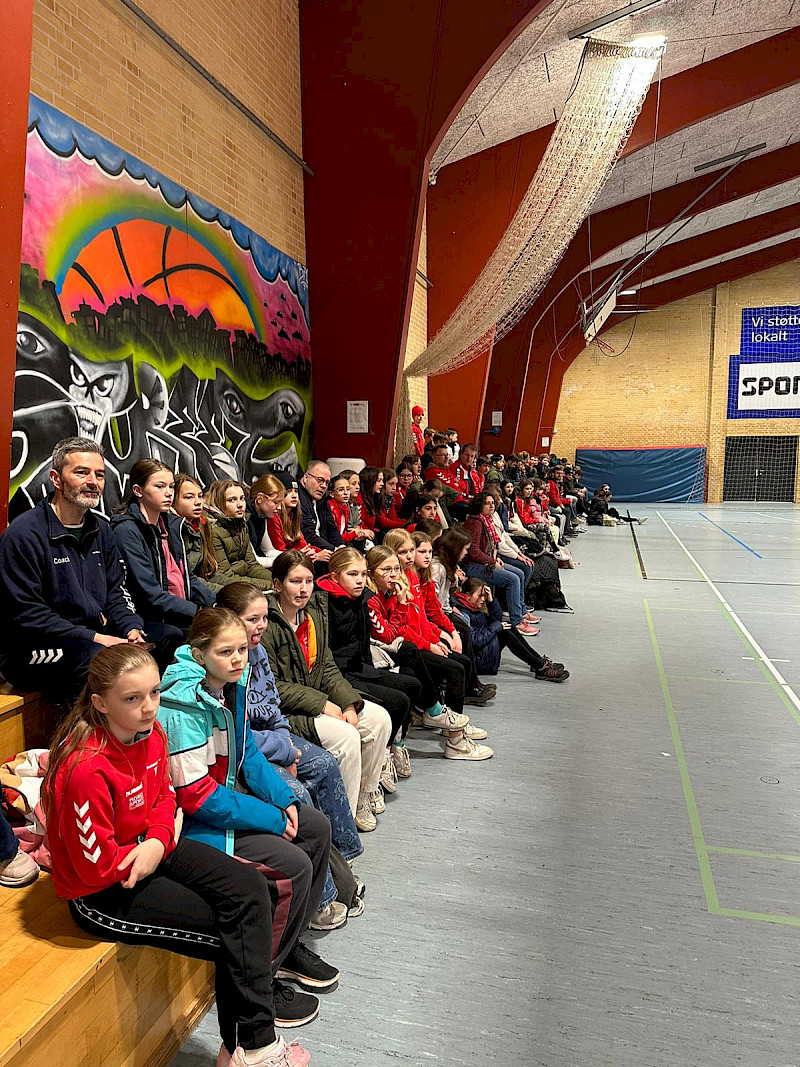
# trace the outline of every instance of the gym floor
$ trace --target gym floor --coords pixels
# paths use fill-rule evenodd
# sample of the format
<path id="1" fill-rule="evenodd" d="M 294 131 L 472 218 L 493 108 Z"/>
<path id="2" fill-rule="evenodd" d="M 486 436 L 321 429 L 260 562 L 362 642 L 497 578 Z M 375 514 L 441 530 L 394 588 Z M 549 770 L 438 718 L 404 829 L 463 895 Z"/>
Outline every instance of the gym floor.
<path id="1" fill-rule="evenodd" d="M 503 659 L 498 700 L 471 716 L 489 731 L 495 759 L 474 765 L 441 760 L 439 742 L 417 729 L 410 736 L 413 778 L 400 783 L 355 869 L 368 884 L 365 913 L 313 946 L 342 972 L 339 988 L 323 998 L 318 1021 L 285 1037 L 303 1039 L 318 1067 L 368 1067 L 396 1061 L 409 1067 L 475 1067 L 505 1063 L 528 1067 L 796 1067 L 800 1062 L 797 1033 L 798 963 L 800 948 L 800 510 L 788 505 L 630 506 L 647 524 L 633 527 L 642 561 L 629 528 L 592 528 L 572 543 L 580 567 L 560 574 L 575 616 L 546 613 L 533 647 L 565 663 L 573 675 L 564 686 L 535 681 L 519 661 Z M 172 1067 L 212 1065 L 219 1045 L 213 1008 L 172 1063 Z"/>

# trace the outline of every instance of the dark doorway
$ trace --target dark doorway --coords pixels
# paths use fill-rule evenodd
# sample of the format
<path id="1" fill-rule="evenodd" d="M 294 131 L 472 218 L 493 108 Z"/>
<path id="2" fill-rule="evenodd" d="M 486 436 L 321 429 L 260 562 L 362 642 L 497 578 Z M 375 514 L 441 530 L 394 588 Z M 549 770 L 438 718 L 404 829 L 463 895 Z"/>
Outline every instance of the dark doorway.
<path id="1" fill-rule="evenodd" d="M 723 495 L 723 501 L 757 501 L 794 502 L 798 436 L 736 436 L 726 438 Z"/>

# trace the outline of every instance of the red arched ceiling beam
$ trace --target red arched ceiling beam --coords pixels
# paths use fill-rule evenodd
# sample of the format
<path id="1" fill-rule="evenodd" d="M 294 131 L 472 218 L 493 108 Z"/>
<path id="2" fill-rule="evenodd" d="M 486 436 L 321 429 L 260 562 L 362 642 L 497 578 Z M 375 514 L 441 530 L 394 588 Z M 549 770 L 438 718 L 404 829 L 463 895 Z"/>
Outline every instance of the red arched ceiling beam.
<path id="1" fill-rule="evenodd" d="M 578 302 L 576 290 L 571 287 L 557 301 L 555 323 L 551 311 L 541 325 L 531 345 L 524 391 L 514 396 L 514 413 L 519 412 L 517 438 L 529 440 L 545 435 L 553 419 L 546 414 L 557 409 L 560 379 L 552 372 L 555 364 L 552 358 L 556 341 L 568 344 L 568 355 L 560 353 L 569 363 L 582 349 L 582 343 L 576 347 L 569 329 L 578 322 Z M 693 214 L 724 205 L 800 176 L 800 147 L 798 143 L 742 163 L 722 182 L 709 192 L 689 213 Z M 645 231 L 648 210 L 647 196 L 592 215 L 592 251 L 597 258 Z M 720 172 L 716 171 L 654 193 L 650 210 L 650 230 L 666 224 L 689 205 L 700 193 L 709 188 Z M 588 259 L 586 227 L 584 223 L 536 305 L 515 330 L 527 330 L 566 283 L 583 271 Z M 495 347 L 493 358 L 509 359 L 502 347 L 515 344 L 513 331 Z"/>
<path id="2" fill-rule="evenodd" d="M 626 284 L 627 288 L 703 261 L 800 228 L 800 202 L 768 212 L 700 234 L 694 237 L 668 244 L 654 254 L 635 274 Z M 584 272 L 578 282 L 584 297 L 590 293 L 590 281 L 595 290 L 608 282 L 625 261 L 620 259 L 603 267 Z M 648 294 L 649 287 L 642 292 Z"/>
<path id="3" fill-rule="evenodd" d="M 443 168 L 428 196 L 428 270 L 436 288 L 429 293 L 429 331 L 432 336 L 458 303 L 496 245 L 529 184 L 553 129 L 549 126 Z M 800 29 L 793 29 L 662 81 L 659 127 L 659 139 L 760 96 L 775 92 L 800 80 Z M 496 374 L 489 373 L 490 357 L 486 356 L 458 372 L 429 382 L 431 422 L 461 426 L 471 433 L 508 381 L 508 358 L 500 359 Z M 647 217 L 646 196 L 592 217 L 592 252 L 597 258 L 624 240 L 619 234 L 633 221 L 637 227 L 632 236 L 644 229 Z M 624 152 L 625 156 L 652 142 L 655 122 L 655 94 L 650 93 Z M 584 267 L 589 261 L 585 229 L 576 236 L 569 251 L 580 249 Z M 658 217 L 651 212 L 651 226 L 664 225 L 673 215 Z M 707 176 L 694 180 L 697 191 L 709 187 Z M 519 351 L 519 338 L 510 343 Z M 710 197 L 702 207 L 714 206 Z M 520 402 L 511 394 L 517 410 Z"/>
<path id="4" fill-rule="evenodd" d="M 399 380 L 407 334 L 424 206 L 424 192 L 430 156 L 466 98 L 486 71 L 533 18 L 548 6 L 549 0 L 445 0 L 424 4 L 401 0 L 389 4 L 363 0 L 302 0 L 300 7 L 304 154 L 315 173 L 305 181 L 305 210 L 314 360 L 314 417 L 317 455 L 362 455 L 370 461 L 386 462 L 392 455 Z M 345 402 L 348 398 L 370 401 L 370 435 L 347 435 Z"/>

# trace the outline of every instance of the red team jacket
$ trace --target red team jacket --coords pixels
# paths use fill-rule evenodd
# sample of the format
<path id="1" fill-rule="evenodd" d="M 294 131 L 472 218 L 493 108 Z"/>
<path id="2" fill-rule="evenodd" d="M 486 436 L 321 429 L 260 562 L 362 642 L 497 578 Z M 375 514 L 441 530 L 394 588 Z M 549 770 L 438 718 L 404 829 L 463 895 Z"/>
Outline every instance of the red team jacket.
<path id="1" fill-rule="evenodd" d="M 83 753 L 72 755 L 58 770 L 54 784 L 58 805 L 48 820 L 48 836 L 55 888 L 61 898 L 72 899 L 100 891 L 124 880 L 128 872 L 118 870 L 118 865 L 142 840 L 155 838 L 165 846 L 165 857 L 173 851 L 176 805 L 175 793 L 170 780 L 167 743 L 162 729 L 157 723 L 148 736 L 129 745 L 124 745 L 103 729 L 96 729 Z"/>

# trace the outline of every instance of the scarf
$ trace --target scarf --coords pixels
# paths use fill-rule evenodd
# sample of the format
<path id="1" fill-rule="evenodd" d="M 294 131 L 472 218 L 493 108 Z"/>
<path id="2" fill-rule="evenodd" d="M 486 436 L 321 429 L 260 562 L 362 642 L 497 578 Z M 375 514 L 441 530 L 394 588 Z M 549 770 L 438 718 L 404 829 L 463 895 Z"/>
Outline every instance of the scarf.
<path id="1" fill-rule="evenodd" d="M 500 542 L 500 537 L 495 528 L 492 519 L 488 516 L 481 513 L 479 516 L 489 535 L 491 545 L 495 548 Z"/>

